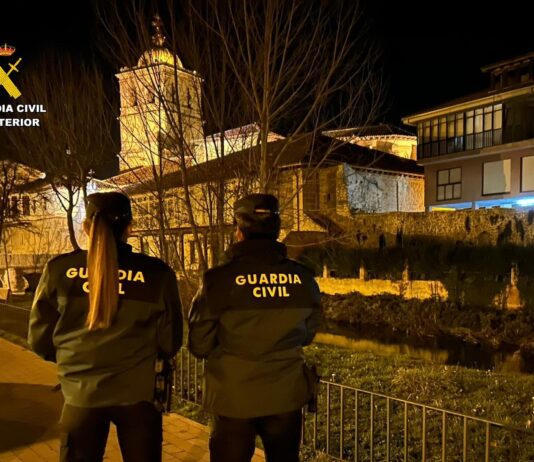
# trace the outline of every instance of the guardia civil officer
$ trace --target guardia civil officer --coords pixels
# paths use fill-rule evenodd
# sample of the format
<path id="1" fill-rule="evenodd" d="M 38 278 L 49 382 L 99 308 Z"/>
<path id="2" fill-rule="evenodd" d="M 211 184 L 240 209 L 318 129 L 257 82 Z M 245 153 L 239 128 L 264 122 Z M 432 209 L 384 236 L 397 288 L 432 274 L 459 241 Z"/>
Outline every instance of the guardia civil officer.
<path id="1" fill-rule="evenodd" d="M 261 436 L 268 462 L 298 462 L 301 426 L 301 408 L 310 398 L 312 388 L 306 376 L 302 347 L 311 343 L 318 328 L 321 314 L 320 294 L 312 272 L 300 264 L 287 258 L 285 245 L 277 241 L 281 225 L 278 201 L 273 195 L 253 194 L 236 201 L 234 208 L 237 242 L 228 251 L 228 262 L 205 273 L 202 286 L 194 300 L 189 315 L 189 348 L 196 357 L 207 358 L 203 399 L 203 408 L 214 415 L 210 443 L 211 462 L 249 462 L 254 452 L 256 434 Z"/>
<path id="2" fill-rule="evenodd" d="M 135 253 L 126 241 L 131 229 L 132 213 L 129 199 L 123 194 L 113 192 L 88 195 L 84 228 L 89 237 L 89 248 L 58 256 L 47 263 L 35 294 L 29 325 L 29 342 L 34 351 L 47 360 L 57 362 L 59 378 L 65 401 L 60 423 L 61 441 L 60 458 L 62 462 L 95 462 L 102 461 L 111 421 L 115 425 L 124 462 L 156 462 L 161 460 L 162 432 L 162 416 L 153 403 L 155 374 L 155 361 L 158 354 L 169 357 L 176 353 L 182 343 L 182 317 L 175 274 L 168 266 L 158 259 Z"/>

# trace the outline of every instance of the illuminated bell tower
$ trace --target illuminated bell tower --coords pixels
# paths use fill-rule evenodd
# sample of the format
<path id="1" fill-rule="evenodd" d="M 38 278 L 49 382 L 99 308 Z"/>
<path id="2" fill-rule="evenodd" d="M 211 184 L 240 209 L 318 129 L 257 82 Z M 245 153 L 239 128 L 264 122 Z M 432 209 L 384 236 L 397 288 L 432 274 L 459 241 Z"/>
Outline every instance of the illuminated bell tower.
<path id="1" fill-rule="evenodd" d="M 172 158 L 183 143 L 204 137 L 201 115 L 201 78 L 196 72 L 184 69 L 181 60 L 165 46 L 166 39 L 162 32 L 162 22 L 157 14 L 153 19 L 154 33 L 151 39 L 152 46 L 141 55 L 135 67 L 122 69 L 116 76 L 119 80 L 120 94 L 120 126 L 121 146 L 119 167 L 122 172 L 141 166 L 158 165 L 165 159 Z"/>

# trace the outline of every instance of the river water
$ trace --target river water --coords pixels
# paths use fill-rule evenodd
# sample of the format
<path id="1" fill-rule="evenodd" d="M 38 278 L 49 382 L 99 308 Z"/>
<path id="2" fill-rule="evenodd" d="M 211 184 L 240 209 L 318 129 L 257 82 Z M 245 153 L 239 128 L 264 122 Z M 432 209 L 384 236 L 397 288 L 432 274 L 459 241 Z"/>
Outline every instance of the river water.
<path id="1" fill-rule="evenodd" d="M 516 348 L 509 346 L 499 349 L 495 349 L 479 344 L 469 343 L 452 336 L 409 337 L 402 333 L 385 328 L 379 328 L 372 326 L 356 326 L 331 321 L 327 321 L 315 338 L 316 343 L 339 346 L 355 351 L 370 352 L 385 356 L 406 355 L 431 361 L 438 364 L 455 365 L 499 372 L 521 372 L 521 365 L 519 354 L 513 354 Z"/>

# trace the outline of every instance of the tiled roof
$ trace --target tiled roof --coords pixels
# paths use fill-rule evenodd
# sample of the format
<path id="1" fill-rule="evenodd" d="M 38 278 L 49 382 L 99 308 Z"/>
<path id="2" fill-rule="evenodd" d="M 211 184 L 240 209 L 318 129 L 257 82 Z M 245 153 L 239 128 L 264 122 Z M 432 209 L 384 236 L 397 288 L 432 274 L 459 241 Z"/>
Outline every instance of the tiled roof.
<path id="1" fill-rule="evenodd" d="M 278 140 L 268 144 L 268 151 L 271 159 L 277 164 L 278 168 L 300 168 L 310 166 L 329 166 L 345 163 L 357 168 L 379 170 L 391 173 L 423 175 L 423 168 L 414 161 L 380 151 L 345 142 L 323 135 L 315 136 L 308 135 L 289 143 L 287 139 Z M 221 159 L 217 159 L 191 166 L 187 169 L 187 180 L 191 185 L 209 181 L 216 181 L 223 178 L 228 179 L 242 175 L 250 176 L 258 174 L 259 157 L 260 153 L 259 146 L 249 149 L 232 153 Z M 149 166 L 135 169 L 123 173 L 102 182 L 130 193 L 139 193 L 153 189 L 156 183 L 153 168 Z M 162 176 L 157 176 L 158 181 L 166 188 L 178 187 L 182 185 L 182 174 L 176 163 L 169 161 Z"/>
<path id="2" fill-rule="evenodd" d="M 532 81 L 528 82 L 506 87 L 500 90 L 496 90 L 488 89 L 460 97 L 440 104 L 436 106 L 425 109 L 409 115 L 410 116 L 403 117 L 403 121 L 426 113 L 443 109 L 464 103 L 466 103 L 487 97 L 496 97 L 498 96 L 514 90 L 518 90 L 523 88 L 534 87 Z"/>
<path id="3" fill-rule="evenodd" d="M 389 124 L 380 124 L 376 125 L 370 125 L 368 126 L 326 131 L 322 133 L 335 138 L 340 137 L 369 137 L 392 136 L 398 135 L 403 136 L 415 136 L 414 133 L 406 129 Z"/>

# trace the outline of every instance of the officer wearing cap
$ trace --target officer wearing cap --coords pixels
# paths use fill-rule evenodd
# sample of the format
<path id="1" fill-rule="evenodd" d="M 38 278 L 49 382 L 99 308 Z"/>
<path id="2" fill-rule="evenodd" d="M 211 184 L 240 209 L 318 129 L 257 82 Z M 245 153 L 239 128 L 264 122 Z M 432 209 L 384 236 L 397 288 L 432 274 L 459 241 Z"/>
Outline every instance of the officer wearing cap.
<path id="1" fill-rule="evenodd" d="M 157 356 L 172 357 L 182 345 L 182 316 L 175 274 L 168 266 L 158 259 L 135 253 L 126 241 L 131 230 L 132 213 L 129 199 L 121 193 L 97 193 L 88 196 L 84 229 L 89 238 L 89 248 L 58 256 L 47 263 L 35 294 L 29 325 L 29 343 L 33 350 L 46 360 L 57 362 L 59 378 L 65 401 L 60 423 L 61 442 L 60 457 L 61 462 L 102 462 L 111 421 L 115 424 L 123 458 L 127 462 L 156 462 L 161 460 L 162 433 L 162 416 L 153 403 L 155 380 L 155 364 Z"/>
<path id="2" fill-rule="evenodd" d="M 298 462 L 301 426 L 301 407 L 310 400 L 313 386 L 307 378 L 302 347 L 311 343 L 320 322 L 321 311 L 319 290 L 311 271 L 300 264 L 287 258 L 285 245 L 277 241 L 281 226 L 278 200 L 273 195 L 253 194 L 236 201 L 234 208 L 237 241 L 227 252 L 227 263 L 207 271 L 204 276 L 202 286 L 194 300 L 189 315 L 189 349 L 198 358 L 207 358 L 203 399 L 203 408 L 214 415 L 210 443 L 211 462 L 249 462 L 253 455 L 256 435 L 260 435 L 268 462 Z"/>

